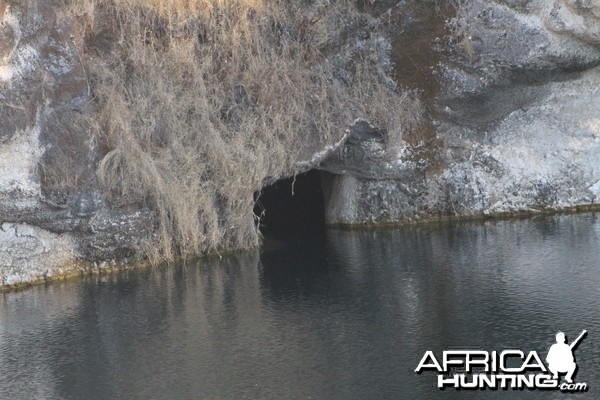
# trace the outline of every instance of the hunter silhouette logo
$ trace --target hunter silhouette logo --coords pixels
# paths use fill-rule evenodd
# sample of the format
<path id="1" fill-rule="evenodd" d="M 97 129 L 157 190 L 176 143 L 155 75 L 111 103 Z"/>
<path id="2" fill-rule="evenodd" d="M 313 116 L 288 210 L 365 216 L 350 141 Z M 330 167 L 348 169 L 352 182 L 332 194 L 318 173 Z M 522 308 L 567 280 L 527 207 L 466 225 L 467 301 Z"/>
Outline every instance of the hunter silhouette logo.
<path id="1" fill-rule="evenodd" d="M 583 330 L 577 339 L 569 345 L 566 342 L 566 338 L 564 332 L 558 332 L 556 335 L 556 343 L 551 346 L 546 359 L 549 370 L 552 372 L 554 380 L 559 378 L 559 373 L 566 373 L 566 381 L 569 383 L 573 383 L 572 379 L 577 367 L 573 353 L 573 351 L 587 333 L 587 330 Z"/>
<path id="2" fill-rule="evenodd" d="M 573 352 L 587 334 L 585 329 L 571 344 L 567 344 L 567 338 L 563 332 L 558 332 L 555 336 L 556 342 L 549 349 L 546 358 L 547 368 L 535 350 L 527 353 L 517 349 L 509 349 L 501 351 L 467 350 L 444 350 L 439 362 L 432 351 L 426 351 L 415 370 L 417 374 L 430 370 L 437 371 L 437 387 L 442 390 L 448 388 L 478 390 L 515 389 L 519 390 L 526 389 L 559 390 L 565 392 L 580 392 L 589 390 L 586 382 L 573 383 L 573 379 L 577 366 Z M 560 374 L 565 374 L 566 382 L 560 383 Z"/>

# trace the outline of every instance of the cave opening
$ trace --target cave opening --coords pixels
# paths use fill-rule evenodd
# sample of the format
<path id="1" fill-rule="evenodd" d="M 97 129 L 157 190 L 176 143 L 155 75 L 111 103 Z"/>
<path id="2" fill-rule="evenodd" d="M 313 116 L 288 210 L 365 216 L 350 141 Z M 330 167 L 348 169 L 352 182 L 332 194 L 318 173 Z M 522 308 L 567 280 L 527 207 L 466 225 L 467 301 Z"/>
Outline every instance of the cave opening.
<path id="1" fill-rule="evenodd" d="M 283 239 L 299 239 L 322 234 L 325 227 L 325 209 L 323 192 L 321 182 L 321 171 L 311 170 L 305 173 L 299 174 L 293 177 L 280 180 L 271 185 L 265 187 L 255 195 L 255 214 L 260 217 L 260 231 L 266 238 Z"/>

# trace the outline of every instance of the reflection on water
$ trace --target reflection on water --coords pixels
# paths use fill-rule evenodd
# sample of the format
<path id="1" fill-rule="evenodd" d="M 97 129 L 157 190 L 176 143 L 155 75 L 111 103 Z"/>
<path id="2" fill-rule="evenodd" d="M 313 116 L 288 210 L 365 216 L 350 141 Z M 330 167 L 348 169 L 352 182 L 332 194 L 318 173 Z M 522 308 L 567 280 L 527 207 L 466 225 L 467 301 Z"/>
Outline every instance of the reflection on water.
<path id="1" fill-rule="evenodd" d="M 376 231 L 328 231 L 324 237 L 308 241 L 283 244 L 262 254 L 246 253 L 216 261 L 56 284 L 0 296 L 0 398 L 12 399 L 188 399 L 288 398 L 309 399 L 508 398 L 563 398 L 562 393 L 534 392 L 437 392 L 433 375 L 412 373 L 425 350 L 464 348 L 537 350 L 543 358 L 557 331 L 562 329 L 573 338 L 584 328 L 590 332 L 576 353 L 579 369 L 577 381 L 587 381 L 591 388 L 583 398 L 594 398 L 600 384 L 600 315 L 600 220 L 596 214 L 581 214 L 512 221 L 433 225 Z"/>

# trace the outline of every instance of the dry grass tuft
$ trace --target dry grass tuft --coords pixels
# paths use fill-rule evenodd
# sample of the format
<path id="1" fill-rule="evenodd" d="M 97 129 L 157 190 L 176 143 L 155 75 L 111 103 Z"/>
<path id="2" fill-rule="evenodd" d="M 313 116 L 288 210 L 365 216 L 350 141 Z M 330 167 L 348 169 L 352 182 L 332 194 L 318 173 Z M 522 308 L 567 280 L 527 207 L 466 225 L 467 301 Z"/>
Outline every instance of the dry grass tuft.
<path id="1" fill-rule="evenodd" d="M 361 17 L 351 0 L 303 2 L 289 0 L 74 0 L 73 13 L 102 13 L 113 22 L 110 28 L 90 26 L 90 37 L 106 35 L 106 28 L 115 39 L 106 62 L 96 61 L 90 72 L 104 142 L 109 150 L 99 165 L 98 177 L 114 201 L 147 203 L 157 212 L 157 236 L 149 241 L 145 253 L 153 260 L 172 260 L 222 248 L 247 248 L 259 244 L 259 235 L 253 211 L 253 193 L 274 180 L 297 173 L 297 162 L 304 156 L 326 144 L 339 140 L 348 125 L 357 117 L 365 117 L 398 136 L 413 100 L 399 92 L 389 83 L 379 65 L 362 54 L 356 54 L 356 68 L 349 72 L 331 62 L 324 56 L 344 34 L 344 27 L 356 25 Z M 86 15 L 89 20 L 99 20 L 98 16 Z"/>
<path id="2" fill-rule="evenodd" d="M 449 25 L 450 31 L 456 42 L 462 49 L 470 62 L 472 61 L 475 54 L 475 45 L 472 38 L 473 25 L 469 22 L 472 20 L 471 11 L 472 4 L 470 0 L 452 0 L 450 3 L 452 8 L 454 8 L 456 14 L 455 17 L 449 20 Z"/>

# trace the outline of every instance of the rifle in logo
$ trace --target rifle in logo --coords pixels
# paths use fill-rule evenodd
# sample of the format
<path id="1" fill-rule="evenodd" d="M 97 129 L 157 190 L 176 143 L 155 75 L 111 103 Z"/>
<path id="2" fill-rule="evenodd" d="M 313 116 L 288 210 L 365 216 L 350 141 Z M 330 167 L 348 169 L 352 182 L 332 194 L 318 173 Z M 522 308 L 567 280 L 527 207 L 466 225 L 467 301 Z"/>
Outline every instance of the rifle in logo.
<path id="1" fill-rule="evenodd" d="M 565 392 L 584 392 L 588 390 L 588 386 L 586 382 L 573 383 L 573 376 L 578 368 L 573 353 L 587 333 L 587 329 L 582 332 L 572 343 L 568 344 L 564 333 L 559 331 L 556 335 L 556 342 L 550 348 L 546 357 L 547 367 L 543 362 L 535 350 L 527 352 L 517 349 L 506 349 L 499 351 L 487 351 L 478 349 L 452 350 L 444 350 L 439 358 L 430 350 L 426 351 L 415 369 L 415 373 L 419 374 L 425 371 L 437 371 L 437 388 L 441 390 L 448 388 L 475 390 L 521 390 L 525 389 L 558 390 Z M 560 382 L 559 374 L 566 374 L 566 382 Z"/>

